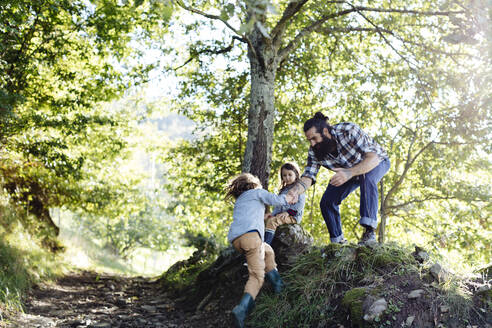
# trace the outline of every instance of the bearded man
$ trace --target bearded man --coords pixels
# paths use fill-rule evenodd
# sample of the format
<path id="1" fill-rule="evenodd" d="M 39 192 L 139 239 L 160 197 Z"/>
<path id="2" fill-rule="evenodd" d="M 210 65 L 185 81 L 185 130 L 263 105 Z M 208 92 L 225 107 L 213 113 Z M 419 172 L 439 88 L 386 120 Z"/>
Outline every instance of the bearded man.
<path id="1" fill-rule="evenodd" d="M 377 184 L 390 168 L 390 162 L 388 156 L 384 149 L 379 145 L 357 125 L 353 123 L 341 123 L 331 126 L 327 123 L 327 117 L 318 111 L 314 116 L 306 121 L 304 125 L 304 132 L 307 139 L 310 143 L 307 159 L 307 164 L 299 182 L 289 192 L 294 198 L 293 203 L 297 202 L 297 197 L 304 192 L 312 185 L 316 184 L 316 177 L 321 165 L 335 172 L 331 178 L 320 202 L 320 208 L 330 235 L 331 243 L 346 243 L 342 229 L 339 205 L 351 192 L 360 186 L 360 218 L 359 223 L 365 230 L 359 244 L 377 243 L 375 231 L 378 224 L 377 214 L 378 210 L 378 191 Z"/>

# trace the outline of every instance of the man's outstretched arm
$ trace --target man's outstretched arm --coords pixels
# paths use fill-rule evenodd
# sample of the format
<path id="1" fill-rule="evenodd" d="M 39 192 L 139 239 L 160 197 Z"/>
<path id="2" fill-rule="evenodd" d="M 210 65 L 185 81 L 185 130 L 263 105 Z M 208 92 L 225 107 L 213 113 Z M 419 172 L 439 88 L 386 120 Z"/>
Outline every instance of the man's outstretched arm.
<path id="1" fill-rule="evenodd" d="M 288 202 L 291 204 L 295 204 L 298 200 L 298 196 L 306 191 L 312 184 L 312 179 L 308 177 L 304 176 L 302 177 L 301 177 L 299 182 L 294 185 L 289 191 L 288 193 L 292 198 L 292 200 Z"/>

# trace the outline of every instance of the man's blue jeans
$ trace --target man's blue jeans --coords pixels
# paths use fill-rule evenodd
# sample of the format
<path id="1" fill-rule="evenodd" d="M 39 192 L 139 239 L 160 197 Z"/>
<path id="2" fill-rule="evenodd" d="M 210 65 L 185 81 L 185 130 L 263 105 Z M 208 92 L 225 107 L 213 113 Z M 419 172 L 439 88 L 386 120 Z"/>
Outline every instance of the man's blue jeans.
<path id="1" fill-rule="evenodd" d="M 385 159 L 370 171 L 362 175 L 354 177 L 346 182 L 342 185 L 337 187 L 329 184 L 320 202 L 320 206 L 322 214 L 330 234 L 330 238 L 331 242 L 339 242 L 344 239 L 341 223 L 341 219 L 340 215 L 339 206 L 344 199 L 353 191 L 360 186 L 360 217 L 359 224 L 365 226 L 369 226 L 375 229 L 377 228 L 378 196 L 378 189 L 377 184 L 389 169 L 390 165 L 389 159 Z"/>

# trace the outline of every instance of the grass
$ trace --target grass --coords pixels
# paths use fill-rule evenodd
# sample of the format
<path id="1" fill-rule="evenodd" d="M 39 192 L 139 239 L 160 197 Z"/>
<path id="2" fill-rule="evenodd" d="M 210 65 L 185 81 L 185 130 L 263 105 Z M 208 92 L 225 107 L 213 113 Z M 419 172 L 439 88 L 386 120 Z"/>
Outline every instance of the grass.
<path id="1" fill-rule="evenodd" d="M 8 315 L 23 309 L 22 302 L 23 297 L 28 289 L 36 283 L 43 281 L 48 281 L 52 280 L 63 273 L 66 267 L 60 257 L 46 251 L 39 247 L 38 243 L 28 235 L 24 233 L 20 227 L 16 227 L 13 231 L 9 232 L 0 227 L 0 310 Z M 2 321 L 6 318 L 0 318 Z"/>
<path id="2" fill-rule="evenodd" d="M 420 300 L 421 304 L 419 309 L 415 308 L 416 302 L 407 302 L 406 296 L 410 290 L 427 287 L 423 280 L 422 267 L 413 257 L 410 250 L 396 244 L 389 243 L 372 248 L 332 244 L 328 246 L 315 248 L 307 254 L 299 257 L 295 265 L 281 274 L 286 284 L 286 290 L 279 296 L 263 292 L 257 299 L 256 307 L 248 322 L 253 327 L 336 327 L 340 324 L 356 327 L 388 327 L 399 326 L 406 320 L 408 312 L 418 315 L 419 311 L 428 311 L 431 305 L 425 297 Z M 459 283 L 459 279 L 453 279 L 429 289 L 428 295 L 434 295 L 432 303 L 437 309 L 442 304 L 448 305 L 451 313 L 457 314 L 462 322 L 482 319 L 471 319 L 473 307 L 470 294 Z M 376 298 L 384 297 L 390 306 L 372 326 L 362 320 L 362 304 L 367 295 Z"/>
<path id="3" fill-rule="evenodd" d="M 4 242 L 2 237 L 0 241 L 0 301 L 7 310 L 22 310 L 20 295 L 30 286 L 30 276 L 23 262 L 18 260 L 20 257 L 20 252 L 8 244 Z"/>

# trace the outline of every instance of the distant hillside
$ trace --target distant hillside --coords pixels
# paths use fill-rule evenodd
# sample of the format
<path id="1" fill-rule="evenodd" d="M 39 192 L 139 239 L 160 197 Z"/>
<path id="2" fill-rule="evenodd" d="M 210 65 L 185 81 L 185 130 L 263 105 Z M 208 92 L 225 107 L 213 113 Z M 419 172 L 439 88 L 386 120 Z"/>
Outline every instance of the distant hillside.
<path id="1" fill-rule="evenodd" d="M 175 113 L 171 113 L 164 117 L 149 119 L 145 121 L 148 122 L 154 123 L 159 131 L 163 131 L 168 135 L 171 140 L 181 139 L 185 139 L 189 140 L 194 138 L 192 132 L 195 126 L 194 122 L 183 116 Z"/>

